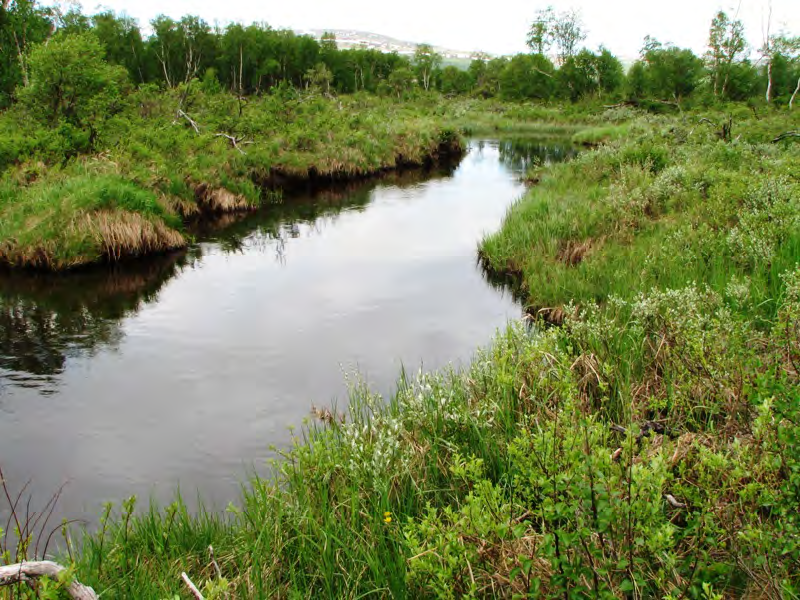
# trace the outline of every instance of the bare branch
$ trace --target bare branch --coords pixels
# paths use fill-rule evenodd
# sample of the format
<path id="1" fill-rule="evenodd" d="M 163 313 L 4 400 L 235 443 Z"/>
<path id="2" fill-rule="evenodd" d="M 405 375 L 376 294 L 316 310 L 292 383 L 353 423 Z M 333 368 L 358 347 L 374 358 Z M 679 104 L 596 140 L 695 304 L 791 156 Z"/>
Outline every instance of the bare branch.
<path id="1" fill-rule="evenodd" d="M 222 579 L 222 574 L 219 565 L 215 559 L 214 553 L 213 546 L 209 545 L 208 549 L 211 560 L 216 572 L 219 579 Z"/>
<path id="2" fill-rule="evenodd" d="M 243 138 L 238 138 L 234 136 L 228 134 L 222 133 L 218 133 L 213 137 L 223 137 L 229 140 L 233 148 L 239 152 L 244 155 L 246 154 L 239 146 L 239 144 L 246 145 L 252 144 L 252 141 L 248 141 Z"/>
<path id="3" fill-rule="evenodd" d="M 199 125 L 186 113 L 181 109 L 176 110 L 176 119 L 181 117 L 187 120 L 195 131 L 196 133 L 200 133 Z"/>
<path id="4" fill-rule="evenodd" d="M 670 494 L 664 494 L 664 497 L 670 505 L 674 508 L 678 509 L 682 508 L 686 508 L 687 506 L 686 504 L 679 501 L 673 496 Z"/>

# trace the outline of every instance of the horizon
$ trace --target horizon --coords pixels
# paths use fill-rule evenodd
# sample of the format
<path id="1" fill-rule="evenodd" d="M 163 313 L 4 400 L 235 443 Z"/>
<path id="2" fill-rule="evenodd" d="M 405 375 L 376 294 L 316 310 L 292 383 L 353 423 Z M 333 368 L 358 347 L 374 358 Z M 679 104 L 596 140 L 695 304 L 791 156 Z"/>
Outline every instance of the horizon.
<path id="1" fill-rule="evenodd" d="M 425 43 L 461 52 L 483 51 L 495 55 L 506 55 L 527 52 L 526 35 L 538 9 L 546 7 L 547 2 L 528 5 L 519 0 L 502 0 L 490 14 L 459 10 L 453 3 L 424 4 L 421 0 L 409 0 L 402 13 L 388 13 L 358 0 L 345 0 L 334 6 L 310 0 L 299 0 L 291 4 L 266 6 L 244 1 L 221 5 L 205 0 L 176 0 L 166 5 L 155 0 L 142 0 L 133 6 L 122 0 L 110 0 L 94 5 L 85 0 L 79 4 L 84 12 L 90 14 L 108 10 L 135 18 L 143 30 L 148 30 L 149 21 L 161 14 L 177 19 L 190 14 L 222 27 L 230 23 L 264 22 L 274 28 L 303 31 L 320 30 L 347 30 L 373 33 L 415 44 Z M 580 11 L 589 36 L 583 45 L 593 51 L 602 45 L 621 58 L 637 58 L 645 36 L 649 35 L 662 42 L 691 49 L 698 55 L 705 51 L 711 20 L 718 10 L 724 10 L 732 17 L 736 15 L 743 21 L 751 55 L 761 44 L 770 2 L 743 1 L 736 7 L 710 0 L 677 0 L 656 10 L 628 0 L 612 0 L 601 5 L 587 0 L 577 0 L 570 3 L 552 3 L 557 12 L 575 8 Z M 795 34 L 800 22 L 800 3 L 787 0 L 773 0 L 771 32 L 784 30 Z"/>

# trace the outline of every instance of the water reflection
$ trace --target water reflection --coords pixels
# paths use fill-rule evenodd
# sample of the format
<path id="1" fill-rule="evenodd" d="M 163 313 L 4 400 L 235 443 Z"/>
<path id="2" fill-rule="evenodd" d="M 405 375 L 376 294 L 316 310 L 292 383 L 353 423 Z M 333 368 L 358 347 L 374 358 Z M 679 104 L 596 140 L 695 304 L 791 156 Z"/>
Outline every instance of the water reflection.
<path id="1" fill-rule="evenodd" d="M 285 260 L 287 241 L 300 237 L 301 225 L 314 225 L 310 230 L 318 232 L 334 223 L 342 212 L 363 211 L 374 199 L 374 192 L 377 187 L 408 189 L 425 182 L 451 178 L 460 163 L 453 159 L 430 168 L 394 171 L 366 180 L 328 183 L 323 186 L 310 186 L 304 190 L 294 190 L 286 199 L 268 204 L 260 210 L 250 213 L 228 214 L 194 224 L 192 229 L 197 238 L 207 242 L 218 244 L 220 249 L 227 252 L 242 252 L 246 250 L 271 248 L 279 260 Z"/>
<path id="2" fill-rule="evenodd" d="M 566 161 L 577 155 L 577 149 L 573 144 L 545 142 L 522 138 L 509 138 L 497 142 L 501 162 L 513 171 L 524 174 L 531 168 Z"/>
<path id="3" fill-rule="evenodd" d="M 119 322 L 125 317 L 136 313 L 143 304 L 154 301 L 163 285 L 195 260 L 192 253 L 178 252 L 142 261 L 132 261 L 106 268 L 84 270 L 62 275 L 5 271 L 0 274 L 0 383 L 36 388 L 43 394 L 54 393 L 58 375 L 64 371 L 68 358 L 79 355 L 91 356 L 101 348 L 114 349 L 123 337 Z"/>
<path id="4" fill-rule="evenodd" d="M 522 286 L 522 277 L 521 273 L 501 273 L 492 268 L 481 256 L 476 259 L 476 267 L 480 272 L 485 282 L 492 288 L 502 295 L 507 295 L 517 304 L 524 305 L 526 297 L 525 292 Z"/>

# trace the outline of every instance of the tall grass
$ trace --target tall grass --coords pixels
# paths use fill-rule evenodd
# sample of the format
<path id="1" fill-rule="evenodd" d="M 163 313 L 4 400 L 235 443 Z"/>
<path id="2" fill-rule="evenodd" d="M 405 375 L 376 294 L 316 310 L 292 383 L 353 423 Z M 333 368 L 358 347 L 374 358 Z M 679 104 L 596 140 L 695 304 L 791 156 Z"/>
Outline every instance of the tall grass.
<path id="1" fill-rule="evenodd" d="M 640 133 L 585 154 L 569 164 L 553 166 L 537 174 L 538 185 L 513 207 L 499 232 L 486 237 L 479 252 L 492 269 L 519 273 L 530 304 L 536 307 L 560 306 L 570 302 L 602 301 L 611 296 L 627 298 L 652 287 L 682 287 L 694 281 L 707 283 L 722 293 L 732 277 L 769 279 L 794 264 L 796 242 L 793 227 L 797 205 L 797 185 L 791 174 L 798 171 L 797 150 L 791 146 L 780 147 L 767 141 L 772 138 L 761 134 L 730 144 L 717 140 L 712 132 L 675 119 L 652 119 L 647 133 Z M 783 116 L 772 116 L 772 132 L 790 125 Z M 761 281 L 752 288 L 770 287 L 769 281 Z"/>

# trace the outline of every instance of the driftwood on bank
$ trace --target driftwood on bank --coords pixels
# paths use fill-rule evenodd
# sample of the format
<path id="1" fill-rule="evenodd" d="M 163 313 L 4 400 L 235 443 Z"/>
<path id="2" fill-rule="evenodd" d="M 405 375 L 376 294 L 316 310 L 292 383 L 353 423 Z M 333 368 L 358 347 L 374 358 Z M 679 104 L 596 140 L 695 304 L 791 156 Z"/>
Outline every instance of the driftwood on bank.
<path id="1" fill-rule="evenodd" d="M 26 582 L 43 577 L 58 580 L 59 575 L 68 570 L 63 566 L 51 561 L 30 561 L 0 567 L 0 587 Z M 65 589 L 73 600 L 98 600 L 98 596 L 92 588 L 81 584 L 74 579 Z"/>
<path id="2" fill-rule="evenodd" d="M 181 578 L 189 590 L 193 597 L 197 600 L 205 600 L 203 595 L 189 577 L 186 572 L 181 572 Z M 214 553 L 213 546 L 209 545 L 208 549 L 209 555 L 217 576 L 220 580 L 223 578 L 220 567 L 215 558 Z"/>

